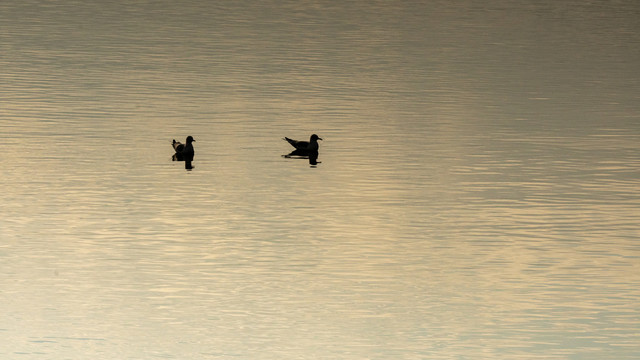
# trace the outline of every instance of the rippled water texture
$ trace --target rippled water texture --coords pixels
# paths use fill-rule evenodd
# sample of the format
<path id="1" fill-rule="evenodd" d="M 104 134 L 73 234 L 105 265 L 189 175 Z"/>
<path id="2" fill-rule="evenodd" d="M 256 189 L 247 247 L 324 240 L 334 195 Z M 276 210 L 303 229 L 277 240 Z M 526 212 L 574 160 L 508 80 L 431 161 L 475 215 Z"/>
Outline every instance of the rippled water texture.
<path id="1" fill-rule="evenodd" d="M 640 359 L 640 4 L 636 1 L 461 1 L 6 1 L 0 2 L 0 133 L 3 139 L 0 182 L 0 358 L 7 359 Z M 282 157 L 294 149 L 282 137 L 307 140 L 313 132 L 322 137 L 317 166 L 304 159 Z M 183 163 L 172 161 L 172 138 L 183 142 L 188 134 L 196 138 L 194 169 L 186 171 Z"/>

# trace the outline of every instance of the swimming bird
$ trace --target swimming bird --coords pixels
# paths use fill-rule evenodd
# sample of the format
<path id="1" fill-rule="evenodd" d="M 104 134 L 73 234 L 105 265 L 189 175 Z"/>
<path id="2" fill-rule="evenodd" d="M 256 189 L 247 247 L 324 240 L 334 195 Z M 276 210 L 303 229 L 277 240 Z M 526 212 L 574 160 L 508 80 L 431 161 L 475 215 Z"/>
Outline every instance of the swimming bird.
<path id="1" fill-rule="evenodd" d="M 310 141 L 300 141 L 291 139 L 287 137 L 283 139 L 290 143 L 296 150 L 294 150 L 302 155 L 307 155 L 311 153 L 318 153 L 319 147 L 318 140 L 323 140 L 318 135 L 314 134 L 310 136 Z"/>
<path id="2" fill-rule="evenodd" d="M 185 168 L 189 169 L 192 168 L 191 163 L 194 157 L 194 150 L 192 142 L 196 142 L 191 135 L 186 138 L 186 144 L 181 144 L 183 143 L 177 142 L 174 138 L 172 143 L 175 153 L 173 156 L 173 161 L 185 161 Z"/>

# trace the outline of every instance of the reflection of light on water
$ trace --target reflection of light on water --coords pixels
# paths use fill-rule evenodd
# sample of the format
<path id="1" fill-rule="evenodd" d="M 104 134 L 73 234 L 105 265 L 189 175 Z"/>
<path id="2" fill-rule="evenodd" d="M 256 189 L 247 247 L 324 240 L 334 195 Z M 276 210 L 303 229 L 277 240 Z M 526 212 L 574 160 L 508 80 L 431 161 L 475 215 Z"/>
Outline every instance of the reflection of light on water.
<path id="1" fill-rule="evenodd" d="M 1 276 L 5 352 L 73 357 L 77 352 L 110 358 L 159 356 L 200 359 L 203 354 L 244 358 L 473 358 L 592 357 L 631 359 L 637 339 L 638 270 L 638 135 L 636 89 L 637 66 L 626 44 L 635 43 L 636 31 L 608 33 L 614 29 L 633 29 L 633 11 L 612 11 L 606 4 L 568 9 L 503 7 L 474 8 L 472 17 L 458 4 L 320 4 L 311 11 L 305 2 L 247 7 L 240 3 L 214 5 L 155 4 L 156 9 L 98 1 L 94 4 L 51 5 L 24 16 L 28 7 L 2 6 L 6 48 L 0 60 L 6 79 L 1 90 L 4 151 L 0 219 L 0 254 L 7 265 Z M 321 133 L 320 164 L 310 171 L 307 159 L 284 159 L 283 135 Z M 196 169 L 188 173 L 171 161 L 170 140 L 178 134 L 197 134 Z M 534 23 L 536 32 L 521 32 Z"/>

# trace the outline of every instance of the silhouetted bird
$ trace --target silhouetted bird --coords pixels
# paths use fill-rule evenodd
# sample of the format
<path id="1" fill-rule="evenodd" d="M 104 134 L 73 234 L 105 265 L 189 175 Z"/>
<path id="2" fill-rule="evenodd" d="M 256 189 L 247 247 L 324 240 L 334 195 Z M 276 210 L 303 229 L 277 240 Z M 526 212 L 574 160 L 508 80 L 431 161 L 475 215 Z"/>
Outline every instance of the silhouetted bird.
<path id="1" fill-rule="evenodd" d="M 318 140 L 323 140 L 315 134 L 310 136 L 310 141 L 301 141 L 295 140 L 285 137 L 284 139 L 296 149 L 287 155 L 283 155 L 283 157 L 290 158 L 297 157 L 304 158 L 308 158 L 310 165 L 314 166 L 318 164 L 319 147 Z"/>
<path id="2" fill-rule="evenodd" d="M 174 161 L 185 161 L 185 169 L 192 169 L 191 163 L 194 157 L 194 150 L 192 142 L 196 142 L 191 135 L 186 138 L 186 144 L 181 144 L 183 143 L 178 142 L 174 139 L 172 144 L 175 151 L 173 158 Z"/>
<path id="3" fill-rule="evenodd" d="M 319 149 L 318 140 L 323 140 L 318 135 L 314 134 L 310 136 L 310 141 L 301 141 L 295 140 L 285 137 L 284 139 L 292 145 L 296 150 L 294 151 L 295 155 L 308 155 L 313 154 L 317 155 Z"/>

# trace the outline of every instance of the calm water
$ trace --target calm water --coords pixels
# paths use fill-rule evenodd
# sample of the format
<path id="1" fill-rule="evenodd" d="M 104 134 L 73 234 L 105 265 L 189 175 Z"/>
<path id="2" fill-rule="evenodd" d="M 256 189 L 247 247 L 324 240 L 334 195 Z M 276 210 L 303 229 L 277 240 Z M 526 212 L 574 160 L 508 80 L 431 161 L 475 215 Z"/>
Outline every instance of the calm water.
<path id="1" fill-rule="evenodd" d="M 0 358 L 11 359 L 640 359 L 640 4 L 636 1 L 405 1 L 6 1 L 0 3 L 0 130 L 3 141 L 0 180 Z M 281 137 L 306 139 L 314 132 L 324 138 L 317 167 L 304 160 L 282 158 L 292 149 Z M 196 138 L 193 171 L 172 160 L 171 139 L 183 140 L 189 134 Z"/>

